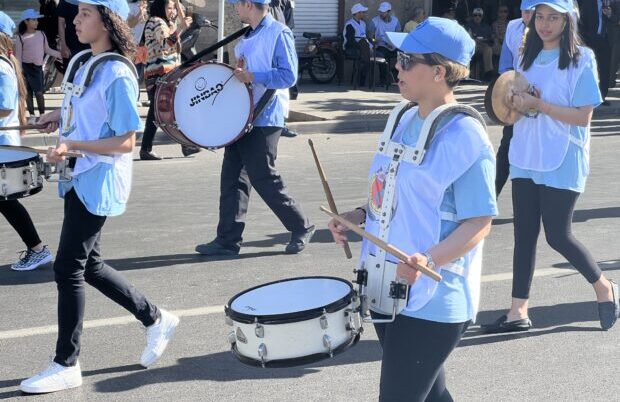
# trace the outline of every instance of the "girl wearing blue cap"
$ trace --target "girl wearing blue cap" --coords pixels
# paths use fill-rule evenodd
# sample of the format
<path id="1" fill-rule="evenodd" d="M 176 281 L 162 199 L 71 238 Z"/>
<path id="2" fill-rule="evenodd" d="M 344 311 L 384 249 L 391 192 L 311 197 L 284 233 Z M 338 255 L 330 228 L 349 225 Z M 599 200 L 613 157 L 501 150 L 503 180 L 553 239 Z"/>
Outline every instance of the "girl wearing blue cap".
<path id="1" fill-rule="evenodd" d="M 26 102 L 30 116 L 34 116 L 34 110 L 33 95 L 36 97 L 39 115 L 45 114 L 44 84 L 43 61 L 46 54 L 56 58 L 61 58 L 61 54 L 57 50 L 51 49 L 48 43 L 46 35 L 42 31 L 36 30 L 39 24 L 37 20 L 43 16 L 32 9 L 27 9 L 22 13 L 20 22 L 18 28 L 18 34 L 15 43 L 16 56 L 20 60 L 27 88 Z"/>
<path id="2" fill-rule="evenodd" d="M 479 297 L 482 242 L 490 230 L 492 216 L 497 214 L 494 186 L 494 153 L 478 114 L 457 104 L 452 88 L 469 75 L 468 67 L 476 44 L 457 22 L 431 16 L 410 33 L 387 33 L 389 40 L 399 50 L 397 67 L 400 91 L 405 101 L 395 108 L 381 137 L 370 169 L 368 203 L 343 215 L 354 223 L 364 224 L 367 231 L 411 254 L 406 264 L 364 241 L 360 259 L 363 267 L 393 269 L 411 285 L 406 306 L 391 324 L 374 324 L 383 350 L 379 401 L 451 401 L 452 397 L 446 388 L 444 363 L 461 338 L 469 323 L 475 319 Z M 439 283 L 419 274 L 411 265 L 418 263 L 441 272 L 443 280 Z M 345 228 L 332 219 L 328 226 L 338 244 L 346 240 Z M 438 121 L 438 126 L 427 147 L 426 142 L 427 124 Z M 381 309 L 374 307 L 375 300 L 370 300 L 370 309 L 374 318 L 388 318 Z M 437 113 L 445 108 L 458 108 L 456 112 L 436 121 Z M 460 113 L 467 109 L 475 118 Z"/>
<path id="3" fill-rule="evenodd" d="M 83 85 L 82 76 L 88 71 L 94 71 L 92 80 L 81 93 L 69 92 L 70 107 L 63 103 L 63 114 L 56 111 L 42 116 L 39 121 L 48 125 L 48 132 L 61 126 L 62 139 L 59 145 L 47 153 L 50 162 L 63 162 L 67 151 L 76 150 L 83 152 L 85 156 L 76 160 L 71 181 L 60 185 L 59 192 L 64 199 L 64 220 L 54 269 L 58 292 L 58 337 L 55 357 L 45 370 L 21 383 L 20 390 L 30 393 L 42 393 L 53 392 L 80 386 L 82 382 L 80 366 L 78 361 L 85 303 L 84 281 L 88 283 L 133 314 L 146 328 L 147 345 L 139 363 L 146 368 L 156 362 L 166 347 L 179 321 L 177 317 L 155 306 L 120 274 L 103 261 L 100 246 L 103 226 L 108 216 L 118 216 L 124 212 L 131 185 L 132 152 L 135 144 L 135 133 L 141 126 L 136 104 L 139 93 L 135 70 L 129 58 L 135 50 L 131 31 L 124 21 L 129 13 L 126 0 L 83 0 L 79 5 L 79 12 L 74 21 L 79 40 L 90 45 L 93 56 L 78 69 L 72 84 Z M 105 60 L 90 70 L 91 65 L 107 53 L 116 53 L 113 58 Z"/>
<path id="4" fill-rule="evenodd" d="M 511 100 L 514 108 L 527 115 L 515 123 L 509 152 L 510 174 L 512 181 L 515 244 L 513 266 L 512 304 L 508 313 L 494 322 L 482 327 L 490 333 L 530 330 L 532 324 L 528 316 L 528 301 L 535 263 L 536 245 L 542 220 L 547 243 L 566 258 L 593 286 L 598 304 L 600 324 L 605 331 L 613 326 L 620 312 L 618 286 L 604 276 L 591 254 L 572 234 L 571 226 L 574 208 L 579 195 L 584 191 L 589 169 L 590 124 L 594 108 L 603 102 L 598 87 L 596 59 L 589 48 L 581 46 L 574 18 L 573 0 L 533 1 L 536 8 L 526 34 L 524 48 L 517 68 L 540 93 L 540 99 L 525 93 L 515 93 Z"/>
<path id="5" fill-rule="evenodd" d="M 26 90 L 19 62 L 13 53 L 13 42 L 11 38 L 15 25 L 8 15 L 0 11 L 0 127 L 17 126 L 26 122 L 24 98 L 26 94 Z M 15 230 L 26 245 L 26 249 L 19 261 L 11 265 L 11 269 L 18 271 L 27 271 L 35 269 L 44 264 L 48 263 L 52 260 L 52 256 L 47 246 L 43 244 L 28 212 L 18 199 L 13 200 L 0 200 L 0 212 Z M 20 134 L 16 129 L 7 131 L 0 131 L 0 145 L 6 145 L 19 146 L 21 142 Z"/>

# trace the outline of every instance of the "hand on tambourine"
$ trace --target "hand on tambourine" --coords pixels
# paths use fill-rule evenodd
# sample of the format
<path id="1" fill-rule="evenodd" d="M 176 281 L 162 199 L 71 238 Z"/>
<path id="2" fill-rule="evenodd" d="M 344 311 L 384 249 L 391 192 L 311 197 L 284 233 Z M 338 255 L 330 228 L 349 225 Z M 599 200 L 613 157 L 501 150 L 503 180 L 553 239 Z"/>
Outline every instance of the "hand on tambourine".
<path id="1" fill-rule="evenodd" d="M 52 163 L 56 163 L 61 162 L 65 160 L 65 155 L 70 149 L 70 141 L 64 141 L 59 144 L 56 148 L 49 148 L 47 154 L 47 161 Z"/>
<path id="2" fill-rule="evenodd" d="M 511 91 L 507 94 L 508 98 L 507 102 L 509 106 L 513 109 L 517 110 L 522 113 L 526 113 L 533 109 L 538 110 L 540 104 L 540 100 L 539 98 L 540 94 L 536 89 L 534 96 L 526 92 L 519 92 Z"/>
<path id="3" fill-rule="evenodd" d="M 46 113 L 37 119 L 36 124 L 44 126 L 43 128 L 38 129 L 39 132 L 49 133 L 54 132 L 58 130 L 60 117 L 60 110 L 56 110 L 51 112 Z"/>
<path id="4" fill-rule="evenodd" d="M 397 266 L 397 278 L 403 279 L 409 286 L 416 282 L 421 275 L 421 273 L 418 269 L 414 268 L 416 264 L 422 265 L 426 266 L 428 261 L 426 257 L 420 253 L 416 253 L 410 256 L 409 256 L 406 262 L 399 262 Z"/>
<path id="5" fill-rule="evenodd" d="M 247 84 L 253 82 L 254 78 L 253 73 L 247 70 L 246 69 L 246 63 L 244 58 L 239 58 L 237 61 L 237 65 L 235 71 L 234 69 L 234 74 L 237 79 L 242 82 Z"/>

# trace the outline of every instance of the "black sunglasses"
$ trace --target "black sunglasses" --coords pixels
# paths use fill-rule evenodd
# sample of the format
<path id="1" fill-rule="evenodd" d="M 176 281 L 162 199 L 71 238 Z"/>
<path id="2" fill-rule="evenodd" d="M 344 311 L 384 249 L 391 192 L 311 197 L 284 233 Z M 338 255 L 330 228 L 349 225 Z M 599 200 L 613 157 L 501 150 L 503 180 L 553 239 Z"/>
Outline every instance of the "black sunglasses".
<path id="1" fill-rule="evenodd" d="M 397 60 L 402 70 L 407 71 L 414 67 L 414 66 L 419 64 L 432 66 L 437 64 L 432 61 L 430 54 L 421 54 L 421 58 L 399 51 L 397 54 Z"/>

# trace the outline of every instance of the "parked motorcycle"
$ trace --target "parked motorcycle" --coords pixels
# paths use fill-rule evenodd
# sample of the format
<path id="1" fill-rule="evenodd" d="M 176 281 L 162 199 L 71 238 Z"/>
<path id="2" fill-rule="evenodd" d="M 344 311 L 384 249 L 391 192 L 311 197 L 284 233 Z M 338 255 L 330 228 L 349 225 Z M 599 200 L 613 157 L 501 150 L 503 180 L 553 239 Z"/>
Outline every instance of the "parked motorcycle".
<path id="1" fill-rule="evenodd" d="M 63 73 L 62 65 L 62 61 L 60 61 L 51 56 L 46 54 L 44 58 L 43 64 L 44 82 L 44 92 L 47 92 L 52 87 L 56 80 L 59 73 Z"/>
<path id="2" fill-rule="evenodd" d="M 321 33 L 304 32 L 302 36 L 308 40 L 303 53 L 299 55 L 299 75 L 303 75 L 303 71 L 307 69 L 312 80 L 316 83 L 322 84 L 331 82 L 337 74 L 338 68 L 338 54 L 337 50 L 340 46 L 340 39 L 336 37 L 322 37 Z"/>

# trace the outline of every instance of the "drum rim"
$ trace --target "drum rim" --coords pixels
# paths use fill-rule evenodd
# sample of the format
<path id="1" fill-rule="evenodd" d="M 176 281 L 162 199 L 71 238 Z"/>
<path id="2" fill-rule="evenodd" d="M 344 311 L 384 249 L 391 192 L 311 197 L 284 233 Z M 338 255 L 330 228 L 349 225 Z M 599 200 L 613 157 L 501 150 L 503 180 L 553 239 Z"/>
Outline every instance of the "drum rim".
<path id="1" fill-rule="evenodd" d="M 37 162 L 41 161 L 41 157 L 33 151 L 26 147 L 6 145 L 0 145 L 0 151 L 4 150 L 8 150 L 22 152 L 34 153 L 34 156 L 26 159 L 21 159 L 16 161 L 8 162 L 0 162 L 0 168 L 4 167 L 9 168 L 16 168 L 28 166 L 32 162 Z"/>
<path id="2" fill-rule="evenodd" d="M 360 338 L 362 332 L 358 332 L 355 336 L 353 336 L 346 342 L 334 349 L 331 354 L 327 352 L 314 354 L 295 358 L 283 359 L 278 359 L 264 362 L 240 354 L 240 353 L 236 347 L 236 342 L 231 345 L 231 350 L 234 356 L 242 363 L 253 367 L 276 368 L 285 368 L 306 365 L 320 361 L 337 355 L 356 345 Z"/>
<path id="3" fill-rule="evenodd" d="M 180 139 L 185 141 L 185 143 L 177 139 L 175 135 L 168 132 L 164 127 L 160 127 L 163 132 L 167 134 L 169 138 L 180 144 L 194 146 L 204 149 L 220 149 L 232 144 L 247 134 L 252 130 L 254 118 L 254 95 L 251 85 L 244 83 L 250 98 L 250 112 L 244 128 L 234 139 L 225 144 L 214 146 L 205 146 L 192 141 L 178 126 L 174 129 L 183 137 Z M 200 61 L 185 68 L 176 68 L 163 76 L 162 79 L 169 75 L 180 74 L 181 79 L 194 70 L 200 67 L 208 65 L 221 65 L 234 71 L 234 67 L 227 64 L 211 60 L 209 61 Z M 156 103 L 162 85 L 158 85 L 155 92 L 154 100 Z M 176 114 L 174 110 L 174 102 L 170 111 L 173 122 L 176 122 Z M 157 126 L 159 127 L 160 120 L 156 106 L 154 115 Z M 172 100 L 175 97 L 178 85 L 172 85 Z"/>
<path id="4" fill-rule="evenodd" d="M 503 122 L 495 113 L 493 108 L 492 97 L 493 92 L 497 78 L 491 82 L 491 83 L 487 89 L 484 100 L 484 104 L 487 114 L 494 122 L 503 126 L 507 126 L 507 123 Z"/>
<path id="5" fill-rule="evenodd" d="M 264 324 L 285 324 L 305 321 L 320 317 L 325 313 L 333 313 L 339 311 L 350 304 L 355 292 L 352 284 L 348 281 L 342 278 L 327 276 L 306 276 L 304 277 L 288 278 L 258 285 L 238 293 L 231 298 L 225 306 L 225 314 L 235 322 L 247 324 L 259 323 Z M 236 311 L 231 308 L 233 302 L 242 295 L 259 288 L 275 284 L 297 280 L 303 280 L 305 279 L 326 279 L 335 280 L 347 284 L 350 289 L 346 295 L 326 305 L 312 309 L 289 313 L 265 315 L 256 315 L 241 313 Z"/>
<path id="6" fill-rule="evenodd" d="M 34 195 L 40 192 L 43 188 L 43 184 L 41 183 L 36 187 L 32 188 L 32 189 L 20 192 L 14 193 L 10 195 L 5 197 L 5 196 L 0 195 L 0 202 L 9 201 L 16 200 L 14 199 L 19 199 Z"/>

